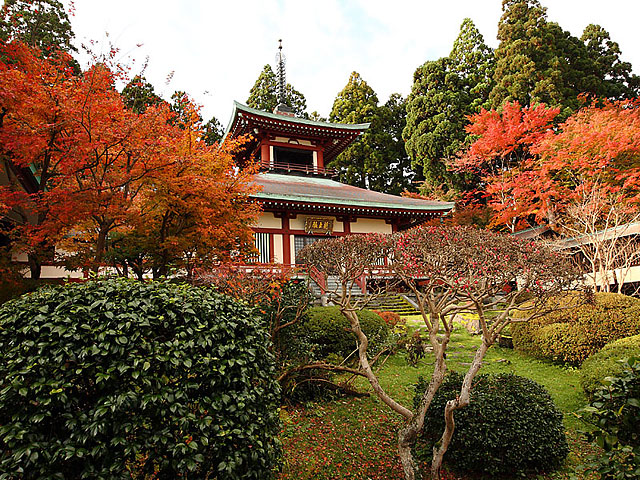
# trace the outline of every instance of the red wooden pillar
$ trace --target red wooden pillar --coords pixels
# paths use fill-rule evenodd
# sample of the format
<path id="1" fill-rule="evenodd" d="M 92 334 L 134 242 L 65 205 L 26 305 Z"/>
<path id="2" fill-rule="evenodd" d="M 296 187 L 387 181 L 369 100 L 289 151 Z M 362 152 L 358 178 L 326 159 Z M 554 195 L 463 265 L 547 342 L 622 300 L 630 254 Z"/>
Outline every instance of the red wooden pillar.
<path id="1" fill-rule="evenodd" d="M 324 161 L 323 154 L 323 150 L 322 148 L 318 150 L 317 151 L 317 167 L 318 171 L 322 171 L 324 168 Z"/>
<path id="2" fill-rule="evenodd" d="M 270 166 L 271 161 L 270 156 L 270 148 L 267 142 L 263 141 L 261 144 L 261 164 L 266 167 Z"/>
<path id="3" fill-rule="evenodd" d="M 283 245 L 283 264 L 288 265 L 292 263 L 290 243 L 290 229 L 289 218 L 285 213 L 282 218 Z"/>
<path id="4" fill-rule="evenodd" d="M 351 217 L 347 216 L 342 217 L 343 227 L 343 231 L 345 235 L 351 234 Z"/>

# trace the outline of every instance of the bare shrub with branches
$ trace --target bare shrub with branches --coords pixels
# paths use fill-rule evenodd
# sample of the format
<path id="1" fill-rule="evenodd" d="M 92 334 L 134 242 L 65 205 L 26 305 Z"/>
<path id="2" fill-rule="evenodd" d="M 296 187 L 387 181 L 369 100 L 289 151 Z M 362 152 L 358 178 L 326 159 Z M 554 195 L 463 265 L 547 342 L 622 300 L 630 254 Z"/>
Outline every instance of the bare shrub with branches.
<path id="1" fill-rule="evenodd" d="M 541 313 L 553 303 L 548 300 L 576 286 L 577 272 L 566 257 L 546 247 L 488 231 L 459 227 L 420 227 L 394 236 L 372 235 L 344 237 L 313 243 L 301 252 L 302 260 L 324 274 L 338 277 L 338 287 L 329 295 L 350 321 L 352 330 L 358 341 L 361 368 L 378 397 L 405 420 L 398 433 L 398 446 L 405 477 L 412 480 L 421 477 L 411 451 L 424 422 L 425 414 L 446 373 L 446 351 L 453 329 L 453 319 L 456 313 L 473 312 L 479 317 L 482 341 L 465 376 L 460 395 L 447 403 L 445 411 L 446 428 L 435 448 L 430 474 L 432 479 L 439 479 L 442 461 L 454 431 L 454 411 L 468 404 L 473 379 L 482 365 L 482 360 L 504 327 L 514 320 L 514 313 L 519 312 L 517 321 L 525 321 Z M 361 329 L 355 312 L 366 304 L 368 297 L 353 297 L 352 288 L 363 275 L 380 274 L 379 258 L 388 258 L 389 264 L 386 273 L 405 283 L 416 296 L 429 337 L 435 359 L 434 373 L 418 408 L 413 410 L 391 397 L 380 384 L 370 365 L 367 353 L 367 339 Z M 486 312 L 498 309 L 500 314 L 490 319 Z"/>
<path id="2" fill-rule="evenodd" d="M 617 292 L 621 293 L 624 283 L 629 280 L 631 268 L 640 265 L 640 213 L 625 202 L 621 195 L 614 194 L 601 186 L 598 181 L 580 191 L 578 201 L 567 208 L 566 214 L 561 223 L 563 233 L 568 239 L 561 240 L 560 247 L 579 252 L 586 271 L 586 275 L 594 290 L 608 292 L 612 291 L 612 285 L 617 286 Z"/>

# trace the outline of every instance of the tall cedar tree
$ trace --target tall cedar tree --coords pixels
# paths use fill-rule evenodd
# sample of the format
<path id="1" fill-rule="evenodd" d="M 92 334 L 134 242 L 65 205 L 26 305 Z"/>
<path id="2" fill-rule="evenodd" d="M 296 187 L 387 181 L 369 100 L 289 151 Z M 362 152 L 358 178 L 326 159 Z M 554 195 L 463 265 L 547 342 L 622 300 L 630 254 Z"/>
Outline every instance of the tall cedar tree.
<path id="1" fill-rule="evenodd" d="M 17 39 L 38 48 L 43 55 L 47 56 L 57 49 L 67 52 L 76 51 L 73 45 L 74 34 L 67 14 L 61 2 L 54 0 L 5 0 L 0 15 L 0 39 L 7 41 Z"/>
<path id="2" fill-rule="evenodd" d="M 471 20 L 467 18 L 462 23 L 459 34 L 448 57 L 427 62 L 415 71 L 413 89 L 407 101 L 407 126 L 403 133 L 407 150 L 412 160 L 412 166 L 425 177 L 424 194 L 438 192 L 439 196 L 451 197 L 451 193 L 463 189 L 470 179 L 465 176 L 447 168 L 447 163 L 470 138 L 464 127 L 468 124 L 467 116 L 478 112 L 482 106 L 486 105 L 492 86 L 493 64 L 493 51 L 485 44 L 482 36 Z"/>
<path id="3" fill-rule="evenodd" d="M 598 97 L 612 100 L 629 99 L 637 97 L 640 93 L 640 77 L 631 73 L 632 67 L 630 63 L 622 61 L 620 48 L 617 42 L 612 41 L 608 32 L 598 25 L 590 24 L 585 29 L 581 38 L 587 50 L 589 63 L 584 78 L 594 83 L 590 85 L 585 85 L 585 91 L 593 94 Z"/>
<path id="4" fill-rule="evenodd" d="M 155 93 L 154 86 L 150 83 L 142 76 L 136 75 L 124 88 L 121 93 L 126 106 L 136 113 L 143 113 L 150 106 L 159 105 L 165 101 Z M 207 145 L 213 145 L 221 140 L 223 133 L 223 129 L 222 125 L 216 117 L 212 117 L 203 127 L 202 138 Z M 178 105 L 181 99 L 187 95 L 183 92 L 175 92 L 172 97 L 173 104 L 172 109 L 175 111 L 181 109 Z M 203 120 L 199 118 L 200 123 Z"/>
<path id="5" fill-rule="evenodd" d="M 200 137 L 207 145 L 211 146 L 218 143 L 222 139 L 223 133 L 223 129 L 222 125 L 214 115 L 207 123 L 203 124 L 203 120 L 199 111 L 193 112 L 193 102 L 185 92 L 181 91 L 177 91 L 172 94 L 170 106 L 175 115 L 171 120 L 172 123 L 183 129 L 192 129 L 197 127 Z"/>
<path id="6" fill-rule="evenodd" d="M 265 65 L 258 78 L 250 91 L 246 104 L 250 107 L 269 112 L 272 112 L 278 104 L 277 93 L 277 79 L 270 65 Z M 306 100 L 303 94 L 293 88 L 291 84 L 287 83 L 286 88 L 286 97 L 285 102 L 293 111 L 296 116 L 304 118 L 308 118 Z"/>
<path id="7" fill-rule="evenodd" d="M 500 43 L 495 53 L 496 58 L 495 85 L 490 95 L 492 104 L 496 109 L 506 101 L 515 101 L 524 106 L 541 102 L 554 105 L 562 105 L 566 100 L 566 95 L 563 75 L 566 71 L 566 65 L 558 58 L 552 33 L 547 22 L 546 8 L 543 8 L 537 0 L 503 0 L 503 13 L 498 26 L 498 39 Z"/>
<path id="8" fill-rule="evenodd" d="M 405 143 L 402 138 L 403 131 L 406 126 L 406 100 L 398 93 L 392 93 L 387 101 L 380 109 L 381 116 L 386 145 L 385 151 L 390 163 L 387 172 L 386 186 L 383 191 L 387 193 L 398 195 L 406 191 L 412 192 L 416 190 L 414 183 L 416 179 L 416 175 L 411 166 L 411 160 L 406 151 L 405 147 Z"/>
<path id="9" fill-rule="evenodd" d="M 158 105 L 164 102 L 162 98 L 155 93 L 155 88 L 144 76 L 136 75 L 123 89 L 121 93 L 125 105 L 134 112 L 140 114 L 145 112 L 148 107 Z"/>
<path id="10" fill-rule="evenodd" d="M 378 107 L 378 98 L 374 91 L 361 77 L 357 72 L 352 72 L 345 88 L 337 95 L 329 118 L 331 122 L 351 124 L 358 123 L 370 123 L 370 127 L 365 132 L 360 139 L 350 146 L 328 165 L 337 170 L 341 181 L 348 184 L 383 192 L 398 193 L 410 186 L 410 181 L 404 149 L 398 145 L 401 141 L 398 128 L 404 121 L 404 114 L 397 107 L 401 97 L 393 94 L 388 103 Z"/>
<path id="11" fill-rule="evenodd" d="M 584 100 L 579 96 L 586 94 L 599 98 L 618 99 L 630 98 L 638 94 L 638 78 L 631 74 L 631 65 L 620 60 L 620 51 L 618 45 L 610 40 L 608 33 L 598 26 L 591 25 L 587 27 L 581 39 L 572 36 L 556 23 L 547 21 L 546 8 L 542 7 L 538 0 L 503 0 L 503 14 L 499 23 L 498 32 L 499 45 L 495 53 L 496 57 L 495 84 L 490 96 L 492 108 L 498 108 L 506 101 L 517 101 L 523 106 L 539 103 L 561 107 L 562 111 L 560 118 L 566 118 L 580 107 Z"/>

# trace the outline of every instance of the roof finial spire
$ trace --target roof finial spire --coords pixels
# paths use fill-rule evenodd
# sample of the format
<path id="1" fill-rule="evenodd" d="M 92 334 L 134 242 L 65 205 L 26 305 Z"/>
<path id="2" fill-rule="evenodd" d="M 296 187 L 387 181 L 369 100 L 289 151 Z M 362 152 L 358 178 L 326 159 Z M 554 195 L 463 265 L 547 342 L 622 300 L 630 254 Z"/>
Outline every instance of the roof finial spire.
<path id="1" fill-rule="evenodd" d="M 276 56 L 277 67 L 276 68 L 276 94 L 278 105 L 274 108 L 274 113 L 280 113 L 292 115 L 292 109 L 287 105 L 286 84 L 286 69 L 285 67 L 286 59 L 282 51 L 282 39 L 279 40 L 278 52 Z"/>
<path id="2" fill-rule="evenodd" d="M 279 104 L 286 104 L 286 79 L 285 58 L 282 52 L 282 39 L 278 39 L 279 44 L 278 51 L 276 58 L 277 62 L 277 100 Z"/>

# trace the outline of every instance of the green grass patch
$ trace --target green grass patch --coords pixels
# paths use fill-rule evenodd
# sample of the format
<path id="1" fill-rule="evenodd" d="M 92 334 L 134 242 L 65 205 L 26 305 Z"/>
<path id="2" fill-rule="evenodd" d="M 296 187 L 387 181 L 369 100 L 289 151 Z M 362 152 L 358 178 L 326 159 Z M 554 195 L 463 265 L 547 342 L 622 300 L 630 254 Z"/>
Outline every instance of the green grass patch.
<path id="1" fill-rule="evenodd" d="M 282 437 L 284 443 L 286 463 L 279 479 L 385 479 L 402 478 L 402 470 L 396 454 L 397 428 L 402 420 L 372 393 L 366 380 L 359 378 L 355 383 L 359 390 L 371 392 L 368 398 L 348 398 L 287 409 L 283 415 L 285 424 Z M 483 362 L 482 373 L 512 373 L 529 378 L 545 386 L 564 415 L 571 452 L 564 469 L 547 475 L 530 477 L 542 480 L 567 480 L 592 447 L 581 440 L 577 430 L 585 427 L 574 414 L 588 402 L 580 386 L 578 369 L 566 368 L 532 359 L 512 350 L 493 346 Z M 403 351 L 388 358 L 379 372 L 380 382 L 389 393 L 405 405 L 410 406 L 414 393 L 413 387 L 419 375 L 428 376 L 432 373 L 433 357 L 429 354 L 414 367 L 408 366 Z M 468 368 L 481 339 L 457 328 L 452 336 L 447 357 L 449 369 L 464 373 Z M 421 328 L 422 316 L 407 317 L 409 330 Z M 461 477 L 447 471 L 443 478 L 470 480 L 471 477 Z"/>

